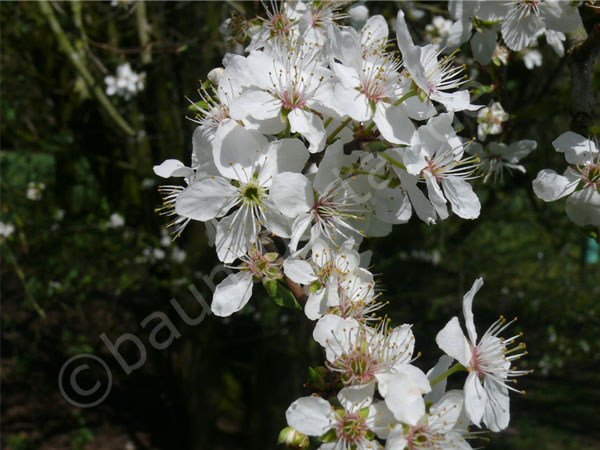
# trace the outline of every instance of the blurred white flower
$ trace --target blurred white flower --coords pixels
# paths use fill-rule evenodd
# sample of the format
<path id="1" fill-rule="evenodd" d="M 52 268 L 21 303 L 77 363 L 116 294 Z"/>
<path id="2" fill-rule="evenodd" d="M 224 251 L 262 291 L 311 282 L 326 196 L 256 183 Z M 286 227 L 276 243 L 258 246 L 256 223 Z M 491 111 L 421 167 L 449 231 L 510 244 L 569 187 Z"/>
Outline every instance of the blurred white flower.
<path id="1" fill-rule="evenodd" d="M 426 31 L 426 38 L 429 42 L 434 43 L 439 43 L 443 41 L 448 37 L 450 29 L 453 23 L 452 21 L 445 18 L 441 16 L 434 16 L 431 24 L 426 25 L 425 29 Z"/>
<path id="2" fill-rule="evenodd" d="M 38 182 L 33 182 L 33 181 L 28 183 L 28 189 L 27 187 L 26 195 L 27 199 L 32 200 L 40 200 L 42 197 L 42 192 L 45 188 L 46 187 L 44 183 Z"/>
<path id="3" fill-rule="evenodd" d="M 144 72 L 140 73 L 133 72 L 129 63 L 125 63 L 118 66 L 117 69 L 116 76 L 108 75 L 110 76 L 105 77 L 106 89 L 106 94 L 110 96 L 117 95 L 127 100 L 144 89 L 145 79 L 146 76 Z"/>
<path id="4" fill-rule="evenodd" d="M 110 217 L 108 224 L 107 222 L 107 227 L 110 228 L 118 228 L 122 227 L 125 223 L 125 219 L 121 215 L 117 213 L 113 213 Z"/>
<path id="5" fill-rule="evenodd" d="M 482 108 L 478 113 L 477 119 L 478 123 L 478 139 L 484 142 L 488 134 L 495 135 L 502 133 L 502 123 L 509 119 L 509 115 L 504 110 L 499 102 L 493 102 L 490 106 Z"/>
<path id="6" fill-rule="evenodd" d="M 508 57 L 509 53 L 507 48 L 497 43 L 494 51 L 492 55 L 492 60 L 495 64 L 499 66 L 502 64 L 507 64 L 508 60 Z"/>
<path id="7" fill-rule="evenodd" d="M 179 247 L 174 247 L 172 251 L 172 257 L 174 261 L 181 264 L 185 261 L 187 255 L 185 251 Z"/>
<path id="8" fill-rule="evenodd" d="M 0 222 L 0 236 L 7 238 L 10 237 L 13 233 L 15 228 L 13 224 Z"/>
<path id="9" fill-rule="evenodd" d="M 526 49 L 521 52 L 523 57 L 523 61 L 527 69 L 531 70 L 535 67 L 542 66 L 542 54 L 538 50 Z"/>

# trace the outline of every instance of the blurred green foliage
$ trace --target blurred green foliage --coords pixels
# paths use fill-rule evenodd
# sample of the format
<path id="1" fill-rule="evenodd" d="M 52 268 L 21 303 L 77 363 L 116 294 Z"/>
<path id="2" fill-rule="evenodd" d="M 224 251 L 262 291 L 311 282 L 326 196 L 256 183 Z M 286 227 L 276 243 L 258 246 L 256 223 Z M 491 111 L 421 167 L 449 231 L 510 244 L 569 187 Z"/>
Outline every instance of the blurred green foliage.
<path id="1" fill-rule="evenodd" d="M 83 2 L 79 18 L 76 1 L 51 4 L 63 29 L 99 85 L 124 60 L 147 75 L 145 90 L 129 101 L 110 98 L 120 114 L 136 129 L 136 137 L 126 137 L 101 107 L 59 47 L 36 3 L 3 2 L 0 9 L 1 29 L 1 222 L 15 225 L 14 233 L 1 241 L 2 309 L 2 446 L 12 449 L 49 448 L 275 448 L 278 432 L 285 424 L 284 410 L 298 396 L 306 393 L 307 367 L 322 365 L 323 352 L 311 338 L 312 326 L 297 310 L 278 307 L 259 284 L 254 297 L 243 311 L 227 319 L 210 317 L 196 327 L 185 326 L 172 311 L 169 300 L 176 297 L 187 311 L 198 307 L 187 287 L 192 284 L 210 301 L 210 285 L 205 278 L 218 263 L 200 224 L 191 224 L 180 239 L 172 243 L 154 209 L 160 202 L 152 166 L 169 157 L 189 161 L 194 124 L 185 118 L 201 79 L 234 47 L 225 43 L 217 28 L 233 9 L 250 17 L 261 10 L 259 2 L 149 2 L 146 6 L 152 53 L 152 63 L 142 64 L 134 3 Z M 584 256 L 598 251 L 564 213 L 564 201 L 546 205 L 532 195 L 531 180 L 541 168 L 564 169 L 564 159 L 552 149 L 551 141 L 569 128 L 569 75 L 565 64 L 543 43 L 544 65 L 529 72 L 515 54 L 508 67 L 477 67 L 482 104 L 498 99 L 512 117 L 500 140 L 536 139 L 539 148 L 523 162 L 528 174 L 515 174 L 497 186 L 474 182 L 482 203 L 482 217 L 469 223 L 454 217 L 430 228 L 416 220 L 395 228 L 392 236 L 367 242 L 363 248 L 373 250 L 373 271 L 381 275 L 382 299 L 390 301 L 385 310 L 397 323 L 414 323 L 421 368 L 430 368 L 440 354 L 433 337 L 452 315 L 461 315 L 461 298 L 478 275 L 486 282 L 474 303 L 476 322 L 481 331 L 500 314 L 519 317 L 513 333 L 524 332 L 530 355 L 522 364 L 537 371 L 520 382 L 528 395 L 514 397 L 512 428 L 492 439 L 488 448 L 592 448 L 600 446 L 596 423 L 600 378 L 600 263 Z M 57 390 L 56 377 L 64 360 L 83 351 L 99 355 L 108 361 L 114 376 L 113 391 L 104 403 L 86 411 L 67 404 Z M 114 341 L 123 332 L 138 335 L 149 351 L 147 364 L 127 377 L 98 338 L 104 332 Z M 152 350 L 140 321 L 153 311 L 165 311 L 183 335 L 165 351 Z M 416 34 L 446 5 L 428 2 L 424 19 L 410 23 Z M 400 2 L 368 3 L 372 12 L 394 17 Z M 473 117 L 461 116 L 465 136 L 475 136 L 476 124 Z M 27 197 L 30 184 L 41 183 L 36 201 Z M 135 359 L 135 349 L 127 348 L 124 356 Z M 597 69 L 593 85 L 600 91 Z"/>

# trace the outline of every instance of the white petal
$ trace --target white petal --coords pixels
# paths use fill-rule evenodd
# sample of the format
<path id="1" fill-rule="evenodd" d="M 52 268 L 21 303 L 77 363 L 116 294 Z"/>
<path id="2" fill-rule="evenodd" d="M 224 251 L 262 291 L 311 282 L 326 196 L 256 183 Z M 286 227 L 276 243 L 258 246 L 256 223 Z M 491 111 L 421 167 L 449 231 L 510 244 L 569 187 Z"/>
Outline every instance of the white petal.
<path id="1" fill-rule="evenodd" d="M 196 174 L 207 174 L 214 175 L 218 174 L 214 161 L 212 149 L 216 130 L 209 130 L 200 125 L 194 131 L 192 139 L 192 145 L 193 149 L 192 154 L 192 165 L 196 170 Z"/>
<path id="2" fill-rule="evenodd" d="M 569 218 L 575 223 L 580 226 L 600 226 L 600 194 L 592 188 L 588 187 L 574 193 L 567 199 L 566 206 L 566 212 Z"/>
<path id="3" fill-rule="evenodd" d="M 412 137 L 416 130 L 414 125 L 402 106 L 389 105 L 383 102 L 379 102 L 376 107 L 375 113 L 373 119 L 382 135 L 387 141 L 397 144 L 410 144 Z"/>
<path id="4" fill-rule="evenodd" d="M 348 116 L 357 121 L 367 121 L 372 115 L 372 114 L 368 100 L 364 94 L 353 88 L 347 88 L 341 84 L 336 84 L 334 91 L 334 98 L 331 99 L 330 106 L 342 115 Z M 358 81 L 355 85 L 358 86 Z"/>
<path id="5" fill-rule="evenodd" d="M 565 33 L 575 31 L 582 23 L 578 10 L 578 4 L 573 5 L 568 2 L 555 0 L 545 2 L 540 10 L 542 16 L 547 28 Z"/>
<path id="6" fill-rule="evenodd" d="M 514 51 L 519 51 L 528 46 L 531 41 L 538 31 L 544 27 L 543 23 L 533 14 L 521 17 L 520 11 L 514 3 L 514 6 L 503 21 L 501 26 L 502 36 L 508 48 Z"/>
<path id="7" fill-rule="evenodd" d="M 303 143 L 298 139 L 282 139 L 270 143 L 266 146 L 258 160 L 260 167 L 258 177 L 258 183 L 264 186 L 269 186 L 271 183 L 271 178 L 280 173 L 285 172 L 300 172 L 308 159 L 309 155 Z"/>
<path id="8" fill-rule="evenodd" d="M 304 312 L 308 319 L 313 320 L 317 320 L 321 318 L 329 308 L 327 305 L 327 299 L 325 295 L 326 291 L 326 288 L 322 288 L 317 291 L 312 293 L 309 295 L 305 305 Z"/>
<path id="9" fill-rule="evenodd" d="M 285 275 L 293 281 L 300 284 L 307 285 L 318 279 L 317 278 L 311 265 L 311 264 L 303 260 L 287 258 L 284 262 L 283 266 Z"/>
<path id="10" fill-rule="evenodd" d="M 472 24 L 471 20 L 460 20 L 460 19 L 452 24 L 448 31 L 448 43 L 449 49 L 454 49 L 460 47 L 464 42 L 468 41 L 471 36 Z M 449 2 L 449 7 L 460 2 L 456 1 L 452 1 L 454 2 Z M 462 3 L 472 3 L 469 1 L 461 2 Z"/>
<path id="11" fill-rule="evenodd" d="M 463 300 L 463 314 L 465 319 L 465 323 L 470 340 L 473 345 L 476 345 L 477 341 L 477 334 L 476 329 L 474 323 L 474 317 L 472 311 L 472 305 L 475 294 L 478 292 L 483 285 L 483 279 L 478 277 L 474 282 L 470 290 L 464 295 Z"/>
<path id="12" fill-rule="evenodd" d="M 508 391 L 505 385 L 487 377 L 484 382 L 484 388 L 489 400 L 486 406 L 483 419 L 484 424 L 493 432 L 498 432 L 508 427 L 510 419 L 510 403 Z"/>
<path id="13" fill-rule="evenodd" d="M 415 46 L 411 36 L 410 35 L 403 13 L 400 9 L 397 14 L 396 27 L 396 33 L 398 45 L 403 58 L 403 63 L 411 75 L 416 84 L 422 89 L 427 90 L 427 81 L 424 67 L 421 63 L 421 54 L 423 49 Z"/>
<path id="14" fill-rule="evenodd" d="M 389 32 L 387 22 L 383 16 L 379 15 L 374 15 L 367 20 L 361 31 L 361 44 L 365 47 L 379 47 L 386 43 Z"/>
<path id="15" fill-rule="evenodd" d="M 425 405 L 422 395 L 430 390 L 428 381 L 424 373 L 415 367 L 405 364 L 402 369 L 391 373 L 377 374 L 378 388 L 385 400 L 387 406 L 393 413 L 396 419 L 411 425 L 416 425 L 425 413 Z M 416 374 L 420 371 L 420 375 Z"/>
<path id="16" fill-rule="evenodd" d="M 206 221 L 224 215 L 237 201 L 239 194 L 226 178 L 205 176 L 193 183 L 178 195 L 176 202 L 175 209 L 176 213 L 181 216 L 190 218 L 195 220 Z"/>
<path id="17" fill-rule="evenodd" d="M 341 389 L 337 397 L 342 406 L 350 413 L 359 411 L 361 409 L 370 406 L 372 402 L 375 389 L 375 382 L 373 381 L 364 385 L 359 385 L 349 386 Z"/>
<path id="18" fill-rule="evenodd" d="M 471 46 L 475 57 L 479 63 L 486 65 L 490 63 L 493 54 L 496 47 L 496 30 L 485 28 L 482 33 L 476 32 L 471 41 Z"/>
<path id="19" fill-rule="evenodd" d="M 429 419 L 428 424 L 432 432 L 443 434 L 448 432 L 454 428 L 454 426 L 458 420 L 463 407 L 464 399 L 462 391 L 450 391 L 441 399 L 435 404 L 431 408 L 429 412 Z"/>
<path id="20" fill-rule="evenodd" d="M 250 116 L 258 120 L 263 120 L 272 119 L 279 116 L 281 109 L 281 101 L 277 99 L 270 93 L 259 90 L 247 90 L 240 96 L 234 99 L 230 107 L 229 115 L 236 120 L 243 120 Z"/>
<path id="21" fill-rule="evenodd" d="M 168 159 L 159 165 L 153 166 L 153 170 L 155 174 L 159 176 L 164 178 L 168 178 L 173 176 L 182 177 L 190 177 L 194 173 L 192 169 L 186 166 L 178 160 L 174 159 Z"/>
<path id="22" fill-rule="evenodd" d="M 357 71 L 361 66 L 355 67 L 332 62 L 331 67 L 334 73 L 344 89 L 349 91 L 354 90 L 354 88 L 360 86 L 360 77 Z"/>
<path id="23" fill-rule="evenodd" d="M 418 176 L 421 172 L 427 165 L 427 159 L 431 156 L 428 150 L 428 146 L 418 144 L 410 147 L 405 148 L 402 155 L 404 164 L 409 175 Z"/>
<path id="24" fill-rule="evenodd" d="M 450 93 L 441 91 L 437 91 L 431 94 L 431 99 L 443 104 L 447 111 L 451 112 L 456 111 L 462 111 L 466 110 L 473 111 L 477 110 L 483 107 L 485 105 L 474 105 L 470 103 L 470 94 L 468 90 L 462 90 Z"/>
<path id="25" fill-rule="evenodd" d="M 390 432 L 387 438 L 386 443 L 385 450 L 404 450 L 407 446 L 407 440 L 404 434 L 403 428 L 402 424 L 396 424 Z"/>
<path id="26" fill-rule="evenodd" d="M 292 225 L 292 229 L 291 238 L 289 245 L 290 251 L 295 252 L 300 241 L 306 239 L 305 235 L 311 224 L 312 220 L 312 216 L 308 213 L 299 215 L 294 221 Z"/>
<path id="27" fill-rule="evenodd" d="M 288 425 L 302 433 L 311 436 L 320 436 L 326 432 L 331 428 L 330 417 L 331 419 L 331 405 L 325 400 L 319 397 L 311 396 L 301 398 L 292 403 L 286 412 L 286 417 Z"/>
<path id="28" fill-rule="evenodd" d="M 557 151 L 565 153 L 566 160 L 571 164 L 580 164 L 588 161 L 592 158 L 592 154 L 599 152 L 594 142 L 574 132 L 568 131 L 559 136 L 552 144 Z"/>
<path id="29" fill-rule="evenodd" d="M 565 41 L 566 37 L 562 32 L 546 29 L 545 32 L 546 39 L 548 43 L 554 50 L 556 54 L 560 57 L 564 57 L 564 46 L 563 42 Z"/>
<path id="30" fill-rule="evenodd" d="M 522 140 L 514 143 L 509 146 L 504 156 L 504 158 L 510 162 L 515 164 L 531 152 L 537 148 L 537 142 L 533 140 Z"/>
<path id="31" fill-rule="evenodd" d="M 244 272 L 240 271 L 229 275 L 216 287 L 213 297 L 211 308 L 212 312 L 217 316 L 223 317 L 227 317 L 243 308 L 249 300 L 251 296 L 253 283 L 252 276 L 249 272 Z"/>
<path id="32" fill-rule="evenodd" d="M 316 114 L 308 112 L 298 108 L 296 108 L 287 115 L 290 122 L 291 131 L 300 133 L 303 137 L 307 139 L 309 143 L 308 151 L 311 153 L 316 153 L 322 151 L 325 146 L 327 136 L 321 120 Z"/>
<path id="33" fill-rule="evenodd" d="M 251 243 L 256 242 L 258 232 L 260 228 L 258 224 L 253 222 L 251 212 L 248 208 L 243 207 L 217 222 L 215 243 L 218 259 L 227 264 L 228 264 L 247 253 L 250 248 Z"/>
<path id="34" fill-rule="evenodd" d="M 377 401 L 369 407 L 369 413 L 366 422 L 368 428 L 375 432 L 378 437 L 383 439 L 387 439 L 390 432 L 391 426 L 392 424 L 396 423 L 396 420 L 384 401 Z"/>
<path id="35" fill-rule="evenodd" d="M 476 372 L 470 372 L 464 385 L 465 401 L 465 409 L 468 417 L 475 425 L 479 426 L 488 403 L 488 396 Z"/>
<path id="36" fill-rule="evenodd" d="M 446 205 L 446 200 L 437 182 L 429 171 L 425 171 L 424 174 L 426 182 L 427 187 L 428 197 L 435 210 L 442 220 L 446 219 L 449 216 Z"/>
<path id="37" fill-rule="evenodd" d="M 333 24 L 328 27 L 329 40 L 328 43 L 329 55 L 335 55 L 336 59 L 340 60 L 344 66 L 356 67 L 360 67 L 362 63 L 360 44 L 357 39 L 357 34 L 352 30 L 335 26 Z"/>
<path id="38" fill-rule="evenodd" d="M 474 219 L 479 216 L 481 207 L 480 201 L 469 183 L 462 179 L 457 177 L 450 176 L 442 180 L 442 184 L 445 196 L 447 197 L 451 204 L 452 211 L 460 217 L 466 219 Z"/>
<path id="39" fill-rule="evenodd" d="M 347 351 L 349 333 L 355 328 L 359 327 L 359 323 L 351 319 L 347 320 L 335 315 L 328 314 L 320 318 L 313 332 L 313 338 L 326 349 L 326 353 L 328 361 L 332 362 Z"/>
<path id="40" fill-rule="evenodd" d="M 278 174 L 274 178 L 270 190 L 270 195 L 273 200 L 282 213 L 289 217 L 294 218 L 303 213 L 307 213 L 311 209 L 313 202 L 313 193 L 310 181 L 304 175 L 297 173 L 286 172 Z"/>
<path id="41" fill-rule="evenodd" d="M 417 216 L 428 225 L 435 223 L 436 213 L 431 203 L 424 194 L 417 186 L 417 177 L 408 173 L 401 169 L 394 166 L 393 168 L 400 178 L 402 187 L 407 193 Z"/>
<path id="42" fill-rule="evenodd" d="M 543 169 L 538 174 L 536 178 L 533 182 L 533 189 L 537 197 L 547 202 L 554 201 L 572 193 L 576 189 L 577 184 L 571 182 L 564 176 L 558 174 L 554 171 L 549 169 Z"/>
<path id="43" fill-rule="evenodd" d="M 265 137 L 261 134 L 255 131 L 245 129 L 231 119 L 225 119 L 220 125 L 215 135 L 213 151 L 214 161 L 217 168 L 221 174 L 225 177 L 238 180 L 247 178 L 251 176 L 254 165 L 260 155 L 262 150 L 267 144 Z"/>
<path id="44" fill-rule="evenodd" d="M 446 354 L 459 361 L 463 366 L 468 367 L 471 359 L 471 353 L 469 344 L 459 324 L 458 318 L 455 315 L 436 336 L 436 342 L 438 345 Z"/>
<path id="45" fill-rule="evenodd" d="M 266 197 L 262 203 L 264 208 L 263 210 L 265 221 L 263 224 L 270 232 L 280 237 L 287 239 L 291 237 L 291 232 L 293 221 L 293 219 L 283 214 L 275 204 L 271 197 Z"/>
<path id="46" fill-rule="evenodd" d="M 341 166 L 349 166 L 355 157 L 343 155 L 343 147 L 340 141 L 336 141 L 336 142 L 328 146 L 325 152 L 325 154 L 319 165 L 318 170 L 313 183 L 314 190 L 321 194 L 325 192 L 330 183 L 340 178 L 339 174 Z"/>
<path id="47" fill-rule="evenodd" d="M 434 367 L 427 372 L 427 376 L 430 382 L 430 383 L 449 369 L 454 359 L 447 355 L 442 355 Z M 446 390 L 447 378 L 445 378 L 432 386 L 432 391 L 425 396 L 425 400 L 435 403 L 441 399 Z"/>

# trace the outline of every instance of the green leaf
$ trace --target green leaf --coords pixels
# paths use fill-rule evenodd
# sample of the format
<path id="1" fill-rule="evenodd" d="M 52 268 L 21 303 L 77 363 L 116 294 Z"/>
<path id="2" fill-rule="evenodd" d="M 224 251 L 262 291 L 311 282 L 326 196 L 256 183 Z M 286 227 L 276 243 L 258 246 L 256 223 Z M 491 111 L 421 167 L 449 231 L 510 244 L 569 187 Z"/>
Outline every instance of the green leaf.
<path id="1" fill-rule="evenodd" d="M 262 281 L 268 294 L 274 301 L 277 305 L 288 308 L 293 309 L 297 309 L 302 310 L 302 308 L 293 295 L 283 284 L 274 280 L 267 281 Z"/>
<path id="2" fill-rule="evenodd" d="M 334 442 L 338 440 L 338 438 L 335 429 L 332 428 L 318 439 L 322 442 Z"/>

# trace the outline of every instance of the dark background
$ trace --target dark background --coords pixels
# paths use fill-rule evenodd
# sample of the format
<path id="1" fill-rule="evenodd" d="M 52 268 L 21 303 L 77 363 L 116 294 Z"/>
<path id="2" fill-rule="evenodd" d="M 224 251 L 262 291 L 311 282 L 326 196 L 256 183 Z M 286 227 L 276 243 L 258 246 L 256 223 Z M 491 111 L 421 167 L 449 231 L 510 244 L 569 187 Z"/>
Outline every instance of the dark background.
<path id="1" fill-rule="evenodd" d="M 189 163 L 193 127 L 186 97 L 197 102 L 199 82 L 233 46 L 225 43 L 217 28 L 234 9 L 251 17 L 261 10 L 257 2 L 150 2 L 145 5 L 152 60 L 143 64 L 136 4 L 56 2 L 52 9 L 65 35 L 102 91 L 104 77 L 125 60 L 147 75 L 145 90 L 129 101 L 110 97 L 117 111 L 135 130 L 133 138 L 122 131 L 93 94 L 93 88 L 69 62 L 38 3 L 1 2 L 1 221 L 15 225 L 15 233 L 1 241 L 2 309 L 2 447 L 9 449 L 233 449 L 275 448 L 278 431 L 285 426 L 285 409 L 298 397 L 306 394 L 307 366 L 321 364 L 324 354 L 311 337 L 313 325 L 298 311 L 279 308 L 257 287 L 248 307 L 226 320 L 210 316 L 197 326 L 184 325 L 168 301 L 175 297 L 192 317 L 201 311 L 187 287 L 193 284 L 210 303 L 211 289 L 203 278 L 218 264 L 214 250 L 208 246 L 202 224 L 192 223 L 178 240 L 171 244 L 160 231 L 165 221 L 153 211 L 162 202 L 156 188 L 165 181 L 153 175 L 152 166 L 172 157 Z M 566 64 L 544 43 L 539 44 L 545 64 L 529 72 L 515 53 L 506 67 L 478 67 L 477 80 L 496 88 L 476 101 L 482 104 L 498 99 L 511 116 L 501 140 L 536 139 L 539 148 L 523 161 L 528 173 L 516 173 L 498 185 L 473 184 L 482 202 L 482 216 L 474 222 L 454 217 L 429 228 L 415 218 L 388 237 L 365 242 L 361 248 L 374 250 L 372 261 L 388 306 L 383 310 L 398 323 L 413 323 L 420 358 L 415 364 L 427 371 L 441 354 L 433 338 L 450 317 L 461 314 L 461 298 L 478 275 L 486 282 L 473 304 L 480 334 L 500 315 L 520 318 L 507 333 L 524 331 L 530 354 L 520 366 L 536 372 L 518 383 L 527 395 L 512 395 L 511 427 L 482 444 L 494 449 L 563 449 L 600 448 L 597 420 L 600 397 L 600 299 L 598 249 L 564 213 L 564 200 L 546 205 L 532 193 L 531 182 L 541 168 L 565 169 L 564 157 L 553 150 L 551 142 L 569 128 L 568 98 L 571 84 Z M 88 352 L 105 359 L 113 375 L 113 389 L 103 403 L 91 409 L 76 408 L 63 399 L 56 384 L 60 368 L 70 356 Z M 125 333 L 137 335 L 147 350 L 147 362 L 127 376 L 99 338 L 104 332 L 112 342 Z M 156 310 L 166 312 L 182 336 L 164 350 L 153 350 L 148 340 L 155 323 L 142 328 L 141 321 Z M 425 18 L 410 23 L 417 36 L 434 15 L 445 12 L 445 4 L 427 3 Z M 370 11 L 393 19 L 401 2 L 368 3 Z M 29 182 L 45 183 L 39 201 L 25 197 Z M 131 365 L 140 357 L 132 344 L 123 344 L 122 354 Z M 467 137 L 477 135 L 474 118 L 461 116 Z M 91 387 L 102 370 L 95 366 L 80 378 Z M 108 226 L 113 212 L 125 218 L 124 227 Z M 587 10 L 582 12 L 587 25 L 599 18 Z M 598 67 L 593 83 L 598 93 Z M 471 56 L 467 48 L 458 58 Z"/>

